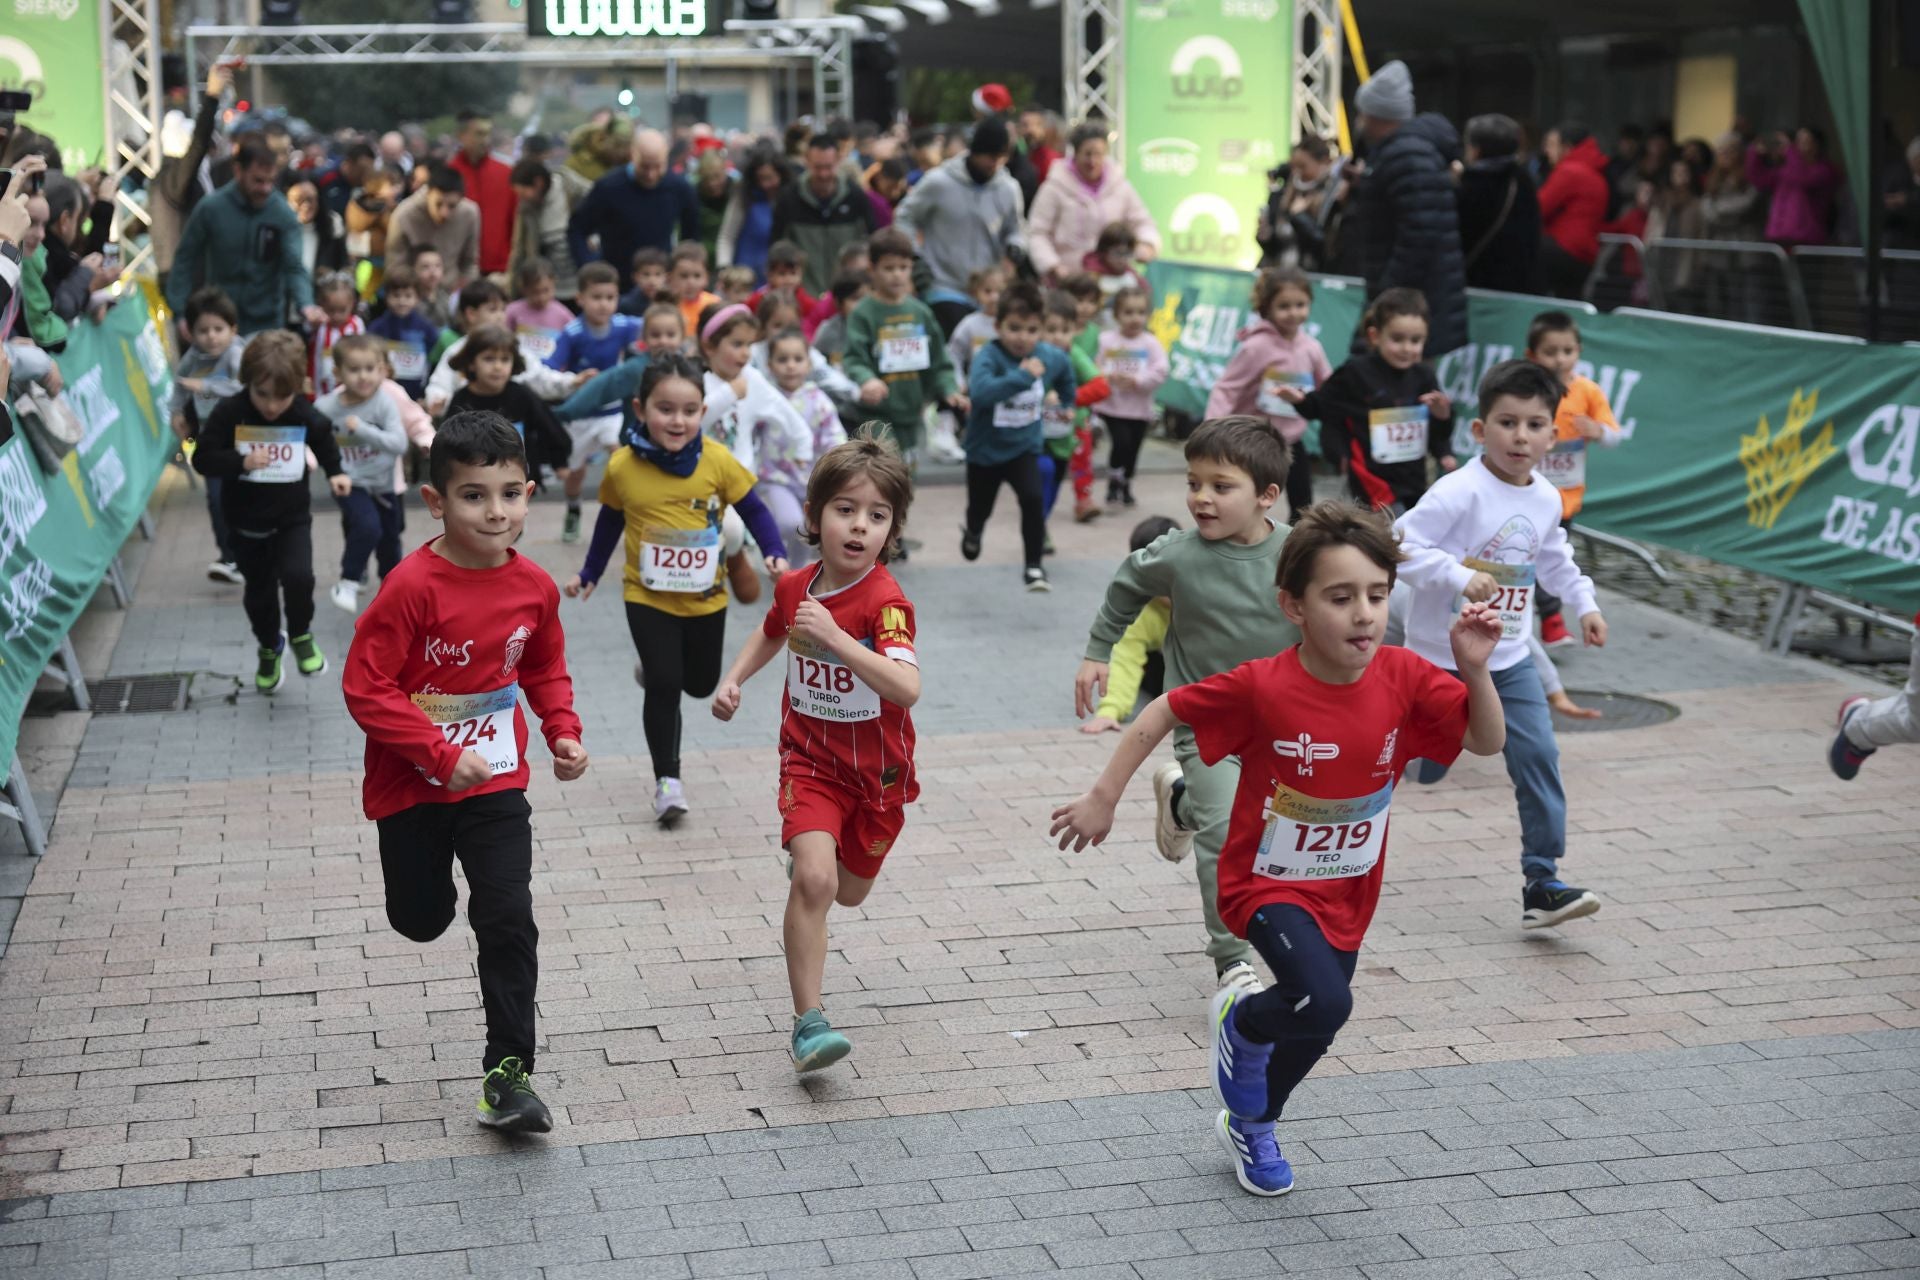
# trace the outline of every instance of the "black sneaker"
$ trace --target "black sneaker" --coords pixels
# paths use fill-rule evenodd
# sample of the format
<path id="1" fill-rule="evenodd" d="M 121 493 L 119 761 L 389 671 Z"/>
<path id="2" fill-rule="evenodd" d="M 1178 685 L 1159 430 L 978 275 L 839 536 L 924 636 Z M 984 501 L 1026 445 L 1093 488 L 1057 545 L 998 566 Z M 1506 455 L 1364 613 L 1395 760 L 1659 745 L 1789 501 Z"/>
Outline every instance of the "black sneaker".
<path id="1" fill-rule="evenodd" d="M 1874 748 L 1863 749 L 1854 745 L 1847 737 L 1844 728 L 1847 718 L 1857 705 L 1867 704 L 1871 700 L 1864 696 L 1853 696 L 1843 701 L 1839 710 L 1838 721 L 1840 728 L 1830 746 L 1828 756 L 1830 767 L 1834 774 L 1842 780 L 1851 780 L 1855 778 L 1866 759 L 1874 753 Z"/>
<path id="2" fill-rule="evenodd" d="M 508 1057 L 490 1071 L 483 1081 L 482 1094 L 476 1106 L 479 1124 L 504 1132 L 529 1133 L 546 1133 L 552 1129 L 551 1113 L 532 1088 L 529 1074 L 518 1057 Z"/>
<path id="3" fill-rule="evenodd" d="M 1121 500 L 1124 507 L 1131 508 L 1136 506 L 1137 502 L 1131 486 L 1131 478 L 1122 482 L 1122 493 Z"/>
<path id="4" fill-rule="evenodd" d="M 1023 571 L 1023 580 L 1026 591 L 1030 593 L 1043 593 L 1051 591 L 1051 586 L 1044 569 L 1037 566 L 1030 566 Z"/>
<path id="5" fill-rule="evenodd" d="M 1523 913 L 1521 927 L 1525 929 L 1548 927 L 1593 914 L 1601 908 L 1598 896 L 1586 889 L 1569 886 L 1556 879 L 1540 879 L 1528 882 L 1523 892 Z"/>
<path id="6" fill-rule="evenodd" d="M 1106 499 L 1106 505 L 1112 506 L 1121 504 L 1125 496 L 1125 481 L 1119 477 L 1111 477 L 1107 486 Z"/>
<path id="7" fill-rule="evenodd" d="M 971 530 L 963 525 L 961 532 L 961 540 L 960 547 L 963 558 L 969 562 L 977 560 L 981 552 L 981 535 L 976 531 Z"/>

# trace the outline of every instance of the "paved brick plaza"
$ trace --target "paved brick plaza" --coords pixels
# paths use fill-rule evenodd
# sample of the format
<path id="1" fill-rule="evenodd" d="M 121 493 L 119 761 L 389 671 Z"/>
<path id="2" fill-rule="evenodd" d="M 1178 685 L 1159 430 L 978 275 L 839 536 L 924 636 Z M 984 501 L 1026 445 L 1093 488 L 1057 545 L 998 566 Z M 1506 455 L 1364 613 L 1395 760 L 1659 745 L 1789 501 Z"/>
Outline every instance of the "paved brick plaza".
<path id="1" fill-rule="evenodd" d="M 653 827 L 630 646 L 614 590 L 563 611 L 593 771 L 565 788 L 535 771 L 536 909 L 543 933 L 541 1088 L 559 1123 L 552 1136 L 511 1146 L 473 1124 L 481 1025 L 466 924 L 424 947 L 386 930 L 373 830 L 358 808 L 359 737 L 338 696 L 349 619 L 322 601 L 318 631 L 336 670 L 265 700 L 203 675 L 188 713 L 93 719 L 0 970 L 0 1272 L 34 1277 L 195 1275 L 652 1277 L 833 1271 L 836 1277 L 1321 1275 L 1375 1280 L 1523 1275 L 1770 1277 L 1920 1273 L 1920 757 L 1883 752 L 1852 786 L 1834 782 L 1821 757 L 1844 679 L 1612 596 L 1613 648 L 1566 659 L 1569 686 L 1656 694 L 1682 713 L 1661 727 L 1561 738 L 1571 803 L 1569 878 L 1602 892 L 1605 911 L 1557 932 L 1520 933 L 1513 805 L 1498 762 L 1467 761 L 1442 787 L 1401 792 L 1387 895 L 1361 958 L 1354 1017 L 1279 1129 L 1300 1189 L 1276 1202 L 1240 1193 L 1208 1131 L 1201 1016 L 1211 985 L 1190 871 L 1154 856 L 1144 781 L 1105 848 L 1063 856 L 1043 838 L 1049 809 L 1088 783 L 1113 742 L 1072 732 L 1070 683 L 1084 629 L 1131 521 L 1057 525 L 1052 596 L 1019 592 L 1010 502 L 974 566 L 955 554 L 959 489 L 928 487 L 913 515 L 927 549 L 899 574 L 919 608 L 926 695 L 916 712 L 924 796 L 867 907 L 834 916 L 828 1010 L 857 1043 L 849 1064 L 798 1082 L 789 1067 L 773 783 L 777 672 L 763 673 L 731 727 L 687 704 L 689 819 L 670 835 Z M 172 487 L 110 673 L 251 670 L 237 590 L 202 578 L 210 544 L 196 495 Z M 562 577 L 577 564 L 551 503 L 538 506 L 523 549 Z M 1140 511 L 1182 515 L 1176 476 L 1146 479 Z M 338 547 L 337 521 L 315 520 L 323 591 Z M 731 641 L 759 619 L 760 606 L 733 610 Z"/>

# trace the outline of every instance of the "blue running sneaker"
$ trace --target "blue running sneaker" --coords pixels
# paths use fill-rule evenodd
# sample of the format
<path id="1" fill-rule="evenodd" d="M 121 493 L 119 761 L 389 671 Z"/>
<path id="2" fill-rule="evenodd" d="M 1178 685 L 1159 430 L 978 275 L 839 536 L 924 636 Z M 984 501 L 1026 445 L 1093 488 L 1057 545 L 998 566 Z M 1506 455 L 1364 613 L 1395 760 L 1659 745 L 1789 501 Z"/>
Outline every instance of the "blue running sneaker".
<path id="1" fill-rule="evenodd" d="M 1293 1171 L 1278 1149 L 1272 1122 L 1254 1123 L 1239 1120 L 1222 1111 L 1217 1115 L 1215 1129 L 1220 1141 L 1232 1160 L 1237 1180 L 1247 1192 L 1264 1197 L 1276 1197 L 1290 1192 L 1294 1185 Z"/>
<path id="2" fill-rule="evenodd" d="M 792 1037 L 792 1055 L 796 1072 L 804 1073 L 822 1069 L 844 1058 L 851 1052 L 852 1046 L 847 1037 L 832 1029 L 821 1010 L 814 1008 L 797 1018 Z"/>
<path id="3" fill-rule="evenodd" d="M 1252 994 L 1237 984 L 1220 987 L 1211 1001 L 1209 1015 L 1214 1091 L 1222 1107 L 1235 1116 L 1256 1119 L 1264 1114 L 1268 1105 L 1266 1073 L 1273 1046 L 1248 1041 L 1234 1026 L 1234 1012 L 1239 1002 Z"/>

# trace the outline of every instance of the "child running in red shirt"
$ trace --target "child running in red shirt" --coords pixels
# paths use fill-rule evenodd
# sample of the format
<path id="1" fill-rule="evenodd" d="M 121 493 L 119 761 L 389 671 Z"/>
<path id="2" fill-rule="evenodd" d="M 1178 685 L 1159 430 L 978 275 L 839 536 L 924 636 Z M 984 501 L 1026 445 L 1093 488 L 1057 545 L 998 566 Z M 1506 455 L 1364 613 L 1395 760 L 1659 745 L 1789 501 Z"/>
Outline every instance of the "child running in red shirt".
<path id="1" fill-rule="evenodd" d="M 1463 747 L 1480 755 L 1499 754 L 1504 740 L 1502 709 L 1486 665 L 1500 637 L 1499 613 L 1485 605 L 1467 604 L 1449 637 L 1460 679 L 1405 648 L 1381 645 L 1400 549 L 1387 522 L 1343 501 L 1315 504 L 1295 520 L 1284 544 L 1277 573 L 1280 608 L 1302 631 L 1299 645 L 1162 695 L 1136 717 L 1092 790 L 1053 813 L 1052 833 L 1078 851 L 1105 840 L 1125 784 L 1177 723 L 1190 726 L 1204 762 L 1239 756 L 1242 766 L 1218 873 L 1218 906 L 1227 927 L 1255 946 L 1275 974 L 1273 984 L 1254 994 L 1235 984 L 1221 986 L 1209 1009 L 1214 1091 L 1222 1106 L 1214 1125 L 1244 1190 L 1275 1197 L 1293 1189 L 1293 1175 L 1274 1138 L 1274 1125 L 1291 1093 L 1328 1049 L 1353 1008 L 1349 983 L 1382 886 L 1390 805 L 1403 768 L 1414 758 L 1453 760 Z"/>
<path id="2" fill-rule="evenodd" d="M 450 415 L 435 436 L 422 498 L 446 532 L 403 559 L 359 618 L 342 682 L 349 712 L 367 735 L 363 802 L 378 831 L 389 923 L 404 936 L 423 943 L 440 937 L 455 918 L 457 894 L 451 868 L 458 857 L 469 887 L 469 918 L 479 944 L 478 971 L 487 1026 L 478 1122 L 507 1132 L 548 1132 L 553 1120 L 529 1082 L 534 1063 L 538 933 L 532 911 L 528 728 L 518 702 L 522 693 L 540 719 L 559 781 L 577 780 L 587 769 L 558 614 L 559 593 L 549 574 L 511 549 L 523 530 L 531 490 L 523 442 L 510 423 L 491 411 Z"/>
<path id="3" fill-rule="evenodd" d="M 904 823 L 904 807 L 919 795 L 913 764 L 914 733 L 909 712 L 920 695 L 913 607 L 885 565 L 895 556 L 913 491 L 908 469 L 892 445 L 864 434 L 824 453 L 811 472 L 805 506 L 806 540 L 820 549 L 820 562 L 782 575 L 763 626 L 748 640 L 714 696 L 713 715 L 729 721 L 741 705 L 741 685 L 785 648 L 789 656 L 780 737 L 779 806 L 791 885 L 782 929 L 795 1017 L 791 1049 L 796 1072 L 816 1071 L 848 1055 L 852 1043 L 828 1024 L 821 1003 L 829 908 L 863 903 Z"/>

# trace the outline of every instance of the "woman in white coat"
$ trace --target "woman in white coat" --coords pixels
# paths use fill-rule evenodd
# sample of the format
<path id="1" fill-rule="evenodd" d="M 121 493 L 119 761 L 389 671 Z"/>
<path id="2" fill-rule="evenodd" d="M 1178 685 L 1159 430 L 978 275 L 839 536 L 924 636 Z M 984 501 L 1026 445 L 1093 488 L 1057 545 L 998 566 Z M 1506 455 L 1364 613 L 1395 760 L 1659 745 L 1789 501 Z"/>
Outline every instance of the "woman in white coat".
<path id="1" fill-rule="evenodd" d="M 1037 272 L 1052 281 L 1083 269 L 1085 257 L 1093 252 L 1102 228 L 1117 221 L 1133 229 L 1140 260 L 1152 260 L 1159 248 L 1159 231 L 1140 197 L 1109 159 L 1108 137 L 1104 126 L 1089 123 L 1077 126 L 1069 136 L 1070 163 L 1053 163 L 1028 212 L 1028 253 Z"/>

